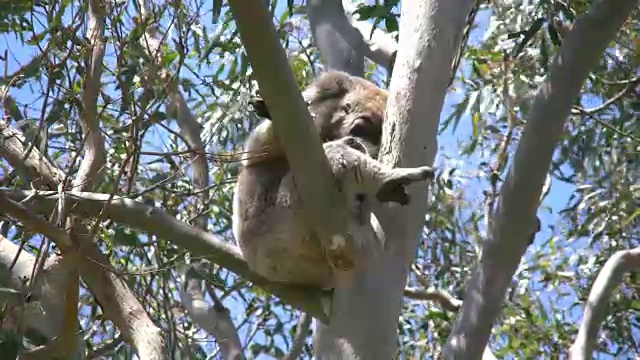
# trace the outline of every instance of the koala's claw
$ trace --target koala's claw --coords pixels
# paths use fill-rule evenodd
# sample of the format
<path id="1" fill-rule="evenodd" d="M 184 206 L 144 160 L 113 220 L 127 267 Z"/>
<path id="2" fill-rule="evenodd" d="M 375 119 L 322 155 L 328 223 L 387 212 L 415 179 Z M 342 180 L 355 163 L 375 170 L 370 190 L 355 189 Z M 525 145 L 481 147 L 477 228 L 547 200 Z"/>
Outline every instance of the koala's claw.
<path id="1" fill-rule="evenodd" d="M 383 183 L 377 193 L 377 199 L 381 202 L 395 202 L 401 205 L 408 205 L 410 198 L 405 190 L 405 186 L 411 183 L 432 178 L 434 177 L 434 170 L 430 167 L 420 167 L 418 168 L 393 169 L 390 174 L 390 175 Z"/>
<path id="2" fill-rule="evenodd" d="M 259 96 L 254 96 L 256 97 L 252 97 L 249 101 L 249 104 L 253 107 L 253 111 L 257 116 L 262 118 L 271 119 L 271 116 L 264 100 Z"/>

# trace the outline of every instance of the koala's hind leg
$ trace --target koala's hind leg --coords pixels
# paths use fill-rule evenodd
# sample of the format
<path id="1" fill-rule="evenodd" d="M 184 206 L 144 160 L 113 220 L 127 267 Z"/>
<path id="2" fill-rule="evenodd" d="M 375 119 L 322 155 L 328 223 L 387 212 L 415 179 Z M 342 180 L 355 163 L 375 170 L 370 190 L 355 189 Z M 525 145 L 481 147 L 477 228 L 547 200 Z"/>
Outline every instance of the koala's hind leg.
<path id="1" fill-rule="evenodd" d="M 359 139 L 352 137 L 347 137 L 324 144 L 324 149 L 331 166 L 339 190 L 349 196 L 353 196 L 355 202 L 363 202 L 366 197 L 374 194 L 379 202 L 396 202 L 402 205 L 409 204 L 409 197 L 405 190 L 405 186 L 415 182 L 433 178 L 435 172 L 429 167 L 405 168 L 391 168 L 368 156 L 366 147 Z"/>

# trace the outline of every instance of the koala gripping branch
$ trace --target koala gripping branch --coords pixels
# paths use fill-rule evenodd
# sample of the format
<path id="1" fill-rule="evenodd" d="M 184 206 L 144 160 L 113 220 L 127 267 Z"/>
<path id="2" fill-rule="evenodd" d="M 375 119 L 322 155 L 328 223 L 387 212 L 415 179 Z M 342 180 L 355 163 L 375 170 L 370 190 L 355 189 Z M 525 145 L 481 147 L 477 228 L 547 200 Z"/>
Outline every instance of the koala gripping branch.
<path id="1" fill-rule="evenodd" d="M 349 248 L 353 240 L 346 230 L 346 214 L 333 184 L 333 178 L 329 165 L 310 115 L 299 91 L 294 77 L 264 1 L 260 0 L 230 0 L 229 4 L 261 92 L 269 110 L 276 134 L 286 154 L 291 170 L 295 177 L 309 223 L 316 232 L 330 262 L 336 269 L 347 270 L 354 264 Z"/>

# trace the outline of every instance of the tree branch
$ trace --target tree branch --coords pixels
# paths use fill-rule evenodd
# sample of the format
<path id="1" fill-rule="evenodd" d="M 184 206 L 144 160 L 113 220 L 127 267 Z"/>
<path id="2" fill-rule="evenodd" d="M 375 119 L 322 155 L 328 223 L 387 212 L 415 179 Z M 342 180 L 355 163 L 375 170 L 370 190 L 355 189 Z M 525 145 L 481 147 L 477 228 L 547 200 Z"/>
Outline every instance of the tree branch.
<path id="1" fill-rule="evenodd" d="M 330 261 L 334 266 L 353 263 L 348 246 L 353 243 L 351 236 L 345 232 L 347 215 L 335 187 L 332 173 L 307 107 L 299 91 L 294 77 L 264 1 L 260 0 L 230 0 L 229 4 L 237 25 L 242 41 L 247 53 L 260 88 L 260 92 L 265 101 L 271 115 L 276 136 L 284 150 L 305 209 L 305 214 L 311 228 L 315 230 Z"/>
<path id="2" fill-rule="evenodd" d="M 463 301 L 456 298 L 445 292 L 437 290 L 422 290 L 410 288 L 405 288 L 404 292 L 404 296 L 412 299 L 419 300 L 433 301 L 436 302 L 446 310 L 454 312 L 459 310 L 462 305 Z"/>
<path id="3" fill-rule="evenodd" d="M 192 179 L 195 191 L 199 193 L 199 205 L 195 212 L 201 214 L 196 218 L 195 225 L 206 231 L 207 219 L 206 212 L 202 211 L 209 198 L 209 194 L 207 190 L 209 183 L 209 169 L 204 145 L 200 136 L 201 132 L 201 127 L 189 107 L 178 86 L 177 80 L 165 69 L 161 67 L 162 53 L 162 39 L 155 23 L 145 29 L 145 36 L 141 38 L 141 44 L 150 53 L 153 64 L 152 68 L 159 71 L 149 71 L 149 77 L 154 81 L 159 79 L 152 77 L 156 74 L 169 95 L 164 103 L 168 114 L 174 114 L 184 140 L 190 152 L 185 154 L 194 158 L 190 162 L 193 172 Z M 143 20 L 149 16 L 150 12 L 149 0 L 140 0 L 140 13 Z"/>
<path id="4" fill-rule="evenodd" d="M 241 343 L 235 326 L 230 316 L 230 312 L 221 302 L 216 296 L 215 292 L 211 292 L 210 294 L 214 302 L 214 306 L 209 306 L 204 297 L 204 293 L 201 284 L 202 280 L 196 276 L 190 277 L 187 273 L 187 280 L 184 285 L 185 287 L 181 294 L 182 301 L 188 313 L 197 325 L 215 337 L 220 349 L 220 353 L 225 360 L 239 360 L 244 359 Z"/>
<path id="5" fill-rule="evenodd" d="M 168 240 L 196 255 L 211 259 L 216 263 L 272 293 L 293 306 L 307 312 L 317 318 L 326 321 L 327 317 L 323 301 L 330 293 L 319 289 L 287 285 L 270 281 L 252 272 L 244 260 L 238 248 L 225 242 L 212 234 L 188 225 L 171 216 L 163 209 L 150 207 L 142 203 L 129 199 L 116 196 L 110 200 L 110 194 L 70 192 L 66 192 L 64 197 L 65 205 L 73 214 L 87 218 L 97 217 L 104 209 L 103 216 L 114 221 Z M 0 194 L 5 194 L 15 201 L 22 201 L 29 198 L 29 204 L 40 212 L 50 211 L 60 199 L 58 193 L 50 191 L 40 192 L 5 189 L 0 189 Z"/>
<path id="6" fill-rule="evenodd" d="M 473 0 L 431 0 L 402 2 L 401 12 L 398 51 L 390 86 L 385 117 L 380 156 L 381 161 L 391 167 L 413 167 L 433 164 L 437 149 L 437 129 L 446 91 L 450 78 L 451 65 L 459 44 L 465 21 Z M 319 358 L 393 358 L 397 350 L 397 326 L 402 307 L 403 294 L 410 264 L 414 258 L 428 205 L 428 184 L 417 184 L 408 189 L 412 199 L 421 199 L 403 207 L 385 205 L 375 211 L 385 238 L 385 251 L 369 262 L 366 268 L 355 270 L 352 283 L 335 288 L 330 324 L 326 325 L 319 322 L 315 323 L 314 349 Z M 337 54 L 322 52 L 324 58 Z M 370 341 L 376 338 L 375 345 Z"/>
<path id="7" fill-rule="evenodd" d="M 298 322 L 291 346 L 288 353 L 281 360 L 294 360 L 299 359 L 302 352 L 304 348 L 305 341 L 308 335 L 309 329 L 311 324 L 312 318 L 305 313 L 302 313 Z"/>
<path id="8" fill-rule="evenodd" d="M 34 232 L 40 233 L 54 240 L 57 246 L 64 252 L 69 252 L 73 251 L 73 243 L 69 234 L 64 230 L 54 225 L 38 215 L 31 213 L 31 211 L 22 205 L 13 201 L 4 193 L 0 193 L 0 211 L 5 214 L 9 215 L 19 221 L 27 228 Z"/>
<path id="9" fill-rule="evenodd" d="M 34 188 L 41 189 L 55 190 L 60 182 L 64 179 L 64 175 L 55 167 L 36 149 L 32 149 L 25 159 L 23 155 L 25 150 L 24 146 L 27 142 L 22 132 L 9 127 L 5 121 L 0 120 L 0 157 L 4 158 L 18 173 L 25 181 L 30 182 Z M 7 94 L 4 99 L 10 98 Z"/>
<path id="10" fill-rule="evenodd" d="M 88 24 L 86 36 L 88 40 L 88 45 L 84 50 L 88 53 L 86 62 L 87 66 L 82 85 L 80 114 L 79 119 L 83 134 L 83 146 L 84 154 L 72 186 L 79 191 L 90 191 L 95 189 L 102 181 L 106 159 L 104 147 L 104 140 L 100 131 L 97 107 L 98 96 L 101 89 L 101 79 L 105 49 L 104 33 L 105 29 L 105 4 L 99 0 L 90 0 L 88 4 Z M 78 325 L 78 310 L 80 278 L 77 267 L 69 273 L 70 279 L 67 285 L 65 313 L 61 338 L 58 343 L 62 355 L 69 356 L 73 350 L 74 344 L 74 338 Z M 72 235 L 85 226 L 80 225 L 72 218 L 67 218 L 67 227 Z M 77 254 L 68 248 L 65 255 L 71 255 L 72 259 L 71 264 L 75 264 Z M 81 243 L 76 242 L 76 246 L 85 246 Z M 74 237 L 69 238 L 73 241 Z M 89 241 L 93 240 L 90 236 Z"/>
<path id="11" fill-rule="evenodd" d="M 619 92 L 612 97 L 601 104 L 592 108 L 586 109 L 580 106 L 574 106 L 572 109 L 572 114 L 579 115 L 592 115 L 606 109 L 614 103 L 618 101 L 626 95 L 630 93 L 635 90 L 636 84 L 640 82 L 640 77 L 639 77 L 628 80 L 628 81 L 624 89 Z"/>
<path id="12" fill-rule="evenodd" d="M 364 72 L 364 57 L 365 45 L 361 34 L 349 22 L 346 16 L 341 0 L 307 0 L 307 6 L 309 23 L 313 38 L 317 47 L 324 56 L 325 70 L 340 70 L 356 76 L 362 76 Z"/>
<path id="13" fill-rule="evenodd" d="M 87 37 L 89 41 L 90 54 L 87 61 L 87 68 L 83 83 L 83 89 L 81 94 L 82 108 L 80 114 L 80 124 L 82 128 L 84 140 L 84 156 L 73 184 L 75 191 L 84 191 L 94 189 L 96 184 L 100 183 L 106 160 L 104 148 L 104 140 L 100 131 L 97 109 L 97 100 L 101 87 L 101 78 L 105 48 L 104 36 L 105 26 L 105 8 L 106 4 L 99 0 L 90 0 L 89 4 Z"/>
<path id="14" fill-rule="evenodd" d="M 344 8 L 345 16 L 348 23 L 343 25 L 340 16 L 334 16 L 334 25 L 337 21 L 335 28 L 349 44 L 354 49 L 363 49 L 364 55 L 375 63 L 384 67 L 391 73 L 397 50 L 397 43 L 391 35 L 382 30 L 375 27 L 367 21 L 354 19 L 354 13 L 357 9 L 356 3 L 352 0 L 342 0 L 342 7 Z"/>
<path id="15" fill-rule="evenodd" d="M 69 278 L 69 269 L 68 262 L 64 262 L 60 256 L 54 256 L 47 259 L 40 273 L 36 275 L 35 282 L 30 288 L 28 304 L 19 304 L 24 307 L 20 314 L 23 318 L 23 322 L 30 330 L 34 330 L 38 333 L 51 340 L 59 336 L 64 312 L 64 291 Z M 37 266 L 35 256 L 25 251 L 18 245 L 0 235 L 0 270 L 4 276 L 0 276 L 2 286 L 9 287 L 21 292 L 34 275 L 33 268 Z M 83 354 L 85 349 L 81 338 L 76 335 L 76 342 L 77 354 Z M 5 320 L 5 326 L 9 322 Z"/>
<path id="16" fill-rule="evenodd" d="M 201 127 L 188 105 L 178 86 L 177 80 L 161 65 L 162 53 L 162 37 L 159 33 L 157 23 L 145 28 L 145 36 L 141 38 L 141 44 L 150 53 L 150 57 L 153 62 L 151 68 L 159 71 L 149 71 L 150 83 L 155 80 L 153 76 L 157 73 L 169 94 L 165 102 L 167 113 L 175 116 L 183 138 L 190 152 L 192 173 L 192 179 L 194 190 L 198 193 L 195 214 L 194 225 L 203 231 L 207 231 L 208 217 L 205 207 L 209 200 L 209 169 L 204 145 L 201 138 Z M 191 277 L 188 270 L 184 280 L 184 290 L 181 295 L 184 304 L 196 324 L 215 337 L 220 347 L 222 358 L 227 359 L 239 359 L 244 358 L 237 330 L 226 308 L 220 303 L 215 303 L 210 308 L 204 300 L 204 290 L 200 280 L 196 277 Z M 149 0 L 139 0 L 141 18 L 146 19 L 150 13 Z M 200 264 L 191 264 L 194 268 L 198 268 Z"/>
<path id="17" fill-rule="evenodd" d="M 146 359 L 164 359 L 164 342 L 160 330 L 156 327 L 124 281 L 115 274 L 108 259 L 95 244 L 90 236 L 90 228 L 77 223 L 78 228 L 76 234 L 82 244 L 81 256 L 77 257 L 80 272 L 87 285 L 106 315 L 120 330 L 125 338 L 137 351 L 138 355 Z M 9 163 L 14 168 L 20 165 L 26 149 L 21 140 L 25 137 L 14 129 L 9 128 L 5 122 L 0 119 L 0 137 L 5 141 L 0 141 L 0 153 Z M 41 163 L 40 166 L 32 168 L 35 178 L 56 188 L 60 173 L 53 165 L 49 164 L 43 156 L 34 147 L 27 157 L 26 163 Z M 58 205 L 52 204 L 47 213 Z M 29 177 L 25 179 L 26 183 L 30 181 Z"/>
<path id="18" fill-rule="evenodd" d="M 498 206 L 493 217 L 493 224 L 484 245 L 480 261 L 468 283 L 460 316 L 454 325 L 444 350 L 445 358 L 478 359 L 489 339 L 492 326 L 500 310 L 506 290 L 526 248 L 531 234 L 542 188 L 549 169 L 553 153 L 559 139 L 563 132 L 566 119 L 570 114 L 572 102 L 577 96 L 590 70 L 597 62 L 606 47 L 636 4 L 637 0 L 603 0 L 593 3 L 587 14 L 578 19 L 563 43 L 557 56 L 553 59 L 550 70 L 535 99 L 508 175 L 502 186 Z"/>
<path id="19" fill-rule="evenodd" d="M 570 360 L 582 360 L 591 359 L 595 348 L 597 335 L 605 315 L 606 306 L 613 292 L 622 281 L 623 275 L 630 271 L 640 269 L 640 247 L 634 249 L 619 251 L 609 258 L 599 273 L 591 289 L 584 311 L 582 323 L 575 341 L 571 347 L 569 353 Z"/>
<path id="20" fill-rule="evenodd" d="M 77 272 L 70 262 L 56 266 L 57 262 L 62 263 L 62 257 L 55 257 L 56 263 L 47 262 L 48 250 L 43 247 L 44 251 L 40 255 L 39 264 L 33 258 L 34 264 L 25 278 L 29 279 L 28 291 L 31 293 L 42 285 L 43 281 L 39 272 L 48 272 L 46 278 L 56 282 L 55 289 L 42 300 L 44 312 L 40 309 L 34 309 L 26 305 L 32 322 L 39 324 L 46 322 L 45 328 L 51 330 L 44 333 L 49 341 L 46 345 L 38 348 L 36 352 L 29 352 L 30 356 L 37 356 L 38 351 L 61 354 L 84 353 L 84 344 L 76 335 L 77 323 L 77 312 L 78 300 L 76 294 L 79 286 Z M 16 170 L 25 181 L 32 181 L 31 185 L 40 188 L 55 189 L 57 185 L 62 182 L 63 176 L 40 152 L 34 149 L 23 149 L 26 140 L 21 132 L 8 128 L 4 122 L 0 120 L 0 135 L 4 146 L 0 145 L 0 156 L 4 157 L 9 163 L 16 166 Z M 29 228 L 42 227 L 47 230 L 52 230 L 57 235 L 61 249 L 68 249 L 72 247 L 71 239 L 62 231 L 47 221 L 34 216 L 20 206 L 13 207 L 9 203 L 9 210 L 15 210 Z M 13 267 L 20 261 L 19 257 L 30 259 L 34 256 L 23 251 L 21 247 L 14 251 L 14 244 L 5 239 L 2 245 L 3 252 L 15 252 L 15 265 L 12 259 L 7 268 L 11 276 L 17 276 L 16 272 L 23 273 Z M 11 115 L 15 120 L 23 118 L 12 97 L 8 95 L 8 87 L 2 89 L 3 98 L 2 102 L 5 107 L 11 109 Z M 41 176 L 43 172 L 52 175 L 48 178 Z M 67 290 L 71 296 L 61 293 L 63 289 Z M 44 266 L 56 265 L 49 269 Z M 44 243 L 49 243 L 47 238 Z"/>

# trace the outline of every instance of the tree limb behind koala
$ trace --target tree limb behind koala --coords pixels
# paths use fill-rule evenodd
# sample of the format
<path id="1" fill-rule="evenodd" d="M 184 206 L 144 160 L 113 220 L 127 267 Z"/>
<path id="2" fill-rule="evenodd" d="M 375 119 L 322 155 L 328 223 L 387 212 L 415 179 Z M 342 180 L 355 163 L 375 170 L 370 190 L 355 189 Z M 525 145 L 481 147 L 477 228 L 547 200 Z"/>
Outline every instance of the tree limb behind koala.
<path id="1" fill-rule="evenodd" d="M 333 177 L 327 159 L 322 150 L 321 142 L 313 125 L 308 111 L 299 92 L 298 87 L 265 4 L 260 0 L 230 0 L 229 5 L 236 22 L 242 42 L 249 58 L 255 77 L 259 84 L 261 93 L 268 106 L 271 117 L 275 118 L 274 129 L 286 154 L 292 173 L 295 175 L 301 198 L 305 205 L 305 215 L 309 224 L 317 234 L 320 242 L 325 249 L 331 248 L 333 239 L 336 235 L 347 239 L 344 206 L 340 206 L 340 201 L 336 188 L 328 185 L 333 183 Z M 254 31 L 257 27 L 262 31 Z"/>
<path id="2" fill-rule="evenodd" d="M 287 285 L 271 282 L 251 271 L 237 248 L 218 238 L 217 236 L 191 226 L 178 220 L 163 209 L 151 207 L 135 200 L 116 196 L 109 202 L 109 194 L 70 191 L 64 193 L 65 207 L 75 215 L 86 218 L 94 218 L 102 212 L 105 218 L 127 225 L 138 230 L 170 241 L 193 254 L 207 258 L 219 265 L 274 294 L 289 304 L 321 320 L 326 320 L 328 311 L 324 302 L 330 299 L 330 293 L 321 289 Z M 22 201 L 29 199 L 25 205 L 35 208 L 38 212 L 46 213 L 54 209 L 60 199 L 57 191 L 29 191 L 5 189 L 0 188 L 0 194 L 6 195 L 14 201 Z"/>

